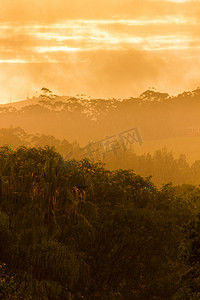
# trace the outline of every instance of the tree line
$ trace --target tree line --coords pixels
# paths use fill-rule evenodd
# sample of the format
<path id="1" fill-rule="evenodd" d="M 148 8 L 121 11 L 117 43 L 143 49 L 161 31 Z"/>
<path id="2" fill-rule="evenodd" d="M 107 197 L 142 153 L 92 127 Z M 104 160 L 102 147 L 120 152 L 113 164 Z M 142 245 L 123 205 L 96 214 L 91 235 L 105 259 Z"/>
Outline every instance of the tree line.
<path id="1" fill-rule="evenodd" d="M 95 99 L 80 97 L 75 97 L 59 96 L 51 94 L 49 89 L 43 88 L 44 93 L 40 96 L 23 102 L 0 106 L 0 127 L 19 126 L 28 132 L 42 132 L 48 135 L 52 134 L 56 137 L 69 140 L 77 140 L 84 144 L 93 139 L 98 140 L 105 136 L 112 135 L 113 132 L 120 132 L 130 128 L 137 127 L 145 141 L 159 139 L 165 139 L 179 137 L 184 137 L 195 134 L 199 135 L 200 121 L 200 116 L 199 112 L 200 106 L 200 87 L 191 92 L 184 92 L 176 96 L 170 96 L 166 93 L 161 93 L 151 90 L 147 90 L 137 98 L 131 97 L 127 99 Z"/>
<path id="2" fill-rule="evenodd" d="M 146 153 L 141 155 L 137 154 L 131 149 L 127 149 L 126 151 L 120 150 L 108 152 L 103 155 L 98 156 L 98 152 L 94 158 L 94 162 L 100 160 L 104 162 L 106 167 L 111 170 L 122 169 L 133 169 L 138 174 L 145 177 L 152 176 L 152 180 L 158 187 L 169 182 L 172 182 L 177 185 L 180 184 L 189 184 L 200 185 L 200 160 L 197 160 L 190 165 L 187 160 L 187 157 L 183 154 L 176 158 L 174 158 L 173 153 L 169 151 L 165 147 L 154 152 L 154 154 Z M 66 159 L 72 158 L 79 160 L 83 158 L 83 154 L 80 146 L 78 142 L 69 143 L 66 139 L 58 139 L 51 135 L 39 134 L 29 134 L 19 127 L 0 128 L 0 146 L 9 145 L 14 149 L 24 145 L 28 147 L 44 147 L 48 145 L 55 148 L 57 152 L 61 154 Z"/>

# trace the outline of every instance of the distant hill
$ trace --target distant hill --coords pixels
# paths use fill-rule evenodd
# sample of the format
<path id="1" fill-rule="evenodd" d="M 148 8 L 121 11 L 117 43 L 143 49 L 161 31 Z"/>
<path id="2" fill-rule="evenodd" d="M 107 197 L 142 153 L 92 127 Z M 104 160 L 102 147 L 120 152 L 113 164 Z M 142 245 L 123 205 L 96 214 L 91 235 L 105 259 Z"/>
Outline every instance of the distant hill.
<path id="1" fill-rule="evenodd" d="M 26 132 L 36 134 L 52 135 L 59 139 L 65 139 L 71 143 L 78 141 L 82 147 L 90 142 L 94 142 L 119 133 L 132 128 L 137 128 L 143 141 L 143 146 L 140 147 L 134 146 L 139 151 L 145 150 L 150 146 L 155 151 L 153 144 L 158 144 L 162 147 L 166 146 L 171 149 L 170 144 L 175 151 L 181 147 L 178 141 L 184 141 L 183 145 L 187 145 L 187 154 L 190 153 L 198 152 L 199 143 L 200 131 L 200 88 L 190 92 L 184 92 L 176 96 L 171 96 L 167 93 L 162 93 L 149 89 L 136 98 L 132 97 L 125 99 L 93 99 L 82 94 L 75 97 L 63 96 L 54 95 L 50 90 L 43 88 L 43 93 L 38 97 L 18 102 L 0 106 L 0 128 L 11 127 L 22 127 Z M 194 158 L 197 159 L 196 153 Z M 181 152 L 184 153 L 184 148 Z"/>

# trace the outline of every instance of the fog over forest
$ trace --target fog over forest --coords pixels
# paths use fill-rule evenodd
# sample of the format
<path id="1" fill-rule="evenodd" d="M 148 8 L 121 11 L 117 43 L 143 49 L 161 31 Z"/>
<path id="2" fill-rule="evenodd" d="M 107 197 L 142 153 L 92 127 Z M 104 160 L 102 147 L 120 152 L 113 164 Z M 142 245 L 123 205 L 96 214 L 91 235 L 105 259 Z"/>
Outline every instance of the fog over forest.
<path id="1" fill-rule="evenodd" d="M 147 153 L 152 153 L 157 150 L 165 147 L 177 157 L 181 154 L 186 154 L 189 164 L 199 159 L 198 154 L 199 145 L 200 127 L 199 109 L 200 103 L 200 89 L 198 88 L 193 91 L 186 91 L 175 96 L 171 96 L 167 93 L 160 93 L 153 88 L 146 91 L 136 98 L 132 97 L 127 99 L 97 99 L 89 98 L 83 94 L 78 95 L 74 97 L 56 95 L 47 88 L 42 88 L 40 92 L 40 96 L 21 101 L 0 106 L 0 124 L 1 128 L 20 127 L 29 134 L 37 134 L 51 135 L 58 139 L 65 139 L 72 144 L 76 142 L 82 147 L 102 140 L 107 137 L 118 136 L 125 131 L 137 128 L 142 143 L 132 142 L 127 144 L 127 148 L 132 150 L 138 154 Z"/>
<path id="2" fill-rule="evenodd" d="M 200 0 L 40 0 L 0 0 L 0 300 L 196 300 L 200 300 L 200 34 Z"/>
<path id="3" fill-rule="evenodd" d="M 43 87 L 39 96 L 0 106 L 0 236 L 2 243 L 0 247 L 0 297 L 8 299 L 142 299 L 198 299 L 199 237 L 200 187 L 200 158 L 198 149 L 200 145 L 200 88 L 173 96 L 166 93 L 161 93 L 152 88 L 148 89 L 137 98 L 119 99 L 93 99 L 81 94 L 75 97 L 55 95 L 50 89 Z"/>

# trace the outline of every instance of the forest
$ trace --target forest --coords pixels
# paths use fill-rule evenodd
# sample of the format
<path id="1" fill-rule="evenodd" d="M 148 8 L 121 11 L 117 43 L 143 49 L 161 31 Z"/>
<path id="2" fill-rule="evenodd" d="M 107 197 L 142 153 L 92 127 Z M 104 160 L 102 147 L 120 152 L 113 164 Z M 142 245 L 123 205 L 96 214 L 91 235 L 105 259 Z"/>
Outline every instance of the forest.
<path id="1" fill-rule="evenodd" d="M 149 153 L 139 154 L 135 153 L 133 149 L 129 148 L 125 151 L 120 149 L 116 152 L 112 151 L 106 152 L 100 156 L 100 160 L 98 156 L 94 157 L 94 162 L 102 161 L 105 165 L 105 167 L 111 170 L 124 169 L 133 169 L 138 174 L 144 177 L 152 176 L 152 182 L 160 187 L 164 184 L 171 182 L 177 185 L 180 184 L 187 184 L 200 185 L 200 160 L 195 160 L 191 165 L 188 161 L 187 156 L 182 153 L 178 158 L 175 158 L 172 152 L 165 147 L 161 149 L 157 149 L 153 154 Z M 22 145 L 29 147 L 43 147 L 47 146 L 54 147 L 57 152 L 62 155 L 65 160 L 68 160 L 69 158 L 79 160 L 83 158 L 82 148 L 78 142 L 70 143 L 65 139 L 59 139 L 51 135 L 39 134 L 29 134 L 19 127 L 0 128 L 0 145 L 9 145 L 12 149 L 16 149 Z M 86 158 L 90 158 L 89 154 Z"/>
<path id="2" fill-rule="evenodd" d="M 51 147 L 36 148 L 23 146 L 13 150 L 7 146 L 1 146 L 0 151 L 0 251 L 1 255 L 0 266 L 0 299 L 189 299 L 199 299 L 200 295 L 199 286 L 199 259 L 200 243 L 199 239 L 200 221 L 200 188 L 188 184 L 174 186 L 170 183 L 158 188 L 154 185 L 149 177 L 144 178 L 136 174 L 133 170 L 121 169 L 110 171 L 100 162 L 94 163 L 87 159 L 66 161 Z"/>
<path id="3" fill-rule="evenodd" d="M 171 96 L 167 93 L 163 93 L 152 90 L 147 90 L 138 97 L 131 97 L 127 99 L 92 99 L 82 95 L 75 97 L 54 95 L 49 89 L 42 88 L 40 96 L 25 100 L 0 106 L 0 127 L 3 128 L 11 126 L 23 128 L 26 132 L 33 133 L 42 133 L 48 135 L 52 135 L 60 139 L 66 139 L 71 142 L 77 141 L 81 144 L 85 144 L 92 140 L 97 140 L 115 133 L 135 127 L 138 128 L 144 141 L 190 136 L 193 134 L 192 129 L 200 129 L 200 116 L 199 112 L 200 104 L 200 87 L 191 92 L 184 92 L 176 96 Z"/>
<path id="4" fill-rule="evenodd" d="M 200 299 L 200 163 L 198 147 L 200 131 L 199 113 L 200 101 L 200 89 L 171 97 L 167 94 L 148 90 L 137 98 L 123 99 L 85 99 L 83 94 L 76 98 L 53 95 L 50 90 L 43 88 L 43 94 L 36 98 L 0 106 L 0 295 L 0 299 L 67 300 L 196 300 Z M 128 133 L 127 144 L 111 144 L 109 149 L 103 151 L 101 147 L 87 154 L 83 150 L 106 141 L 108 147 L 108 139 L 120 137 L 124 132 Z"/>

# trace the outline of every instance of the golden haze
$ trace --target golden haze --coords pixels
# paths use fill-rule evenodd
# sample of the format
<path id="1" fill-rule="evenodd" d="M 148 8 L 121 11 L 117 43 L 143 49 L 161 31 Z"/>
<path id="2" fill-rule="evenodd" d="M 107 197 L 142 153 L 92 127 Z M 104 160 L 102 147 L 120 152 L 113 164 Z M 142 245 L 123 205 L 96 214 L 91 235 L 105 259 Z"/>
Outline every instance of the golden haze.
<path id="1" fill-rule="evenodd" d="M 1 88 L 0 97 L 0 103 L 7 102 L 10 96 L 15 100 L 26 97 L 27 93 L 32 95 L 43 86 L 47 86 L 56 92 L 74 95 L 82 92 L 95 97 L 125 97 L 139 94 L 153 84 L 158 90 L 162 90 L 172 93 L 177 93 L 185 89 L 193 89 L 199 85 L 199 60 L 200 54 L 199 23 L 200 1 L 192 1 L 130 0 L 88 1 L 66 1 L 56 0 L 49 1 L 1 0 L 0 21 L 0 84 Z"/>

